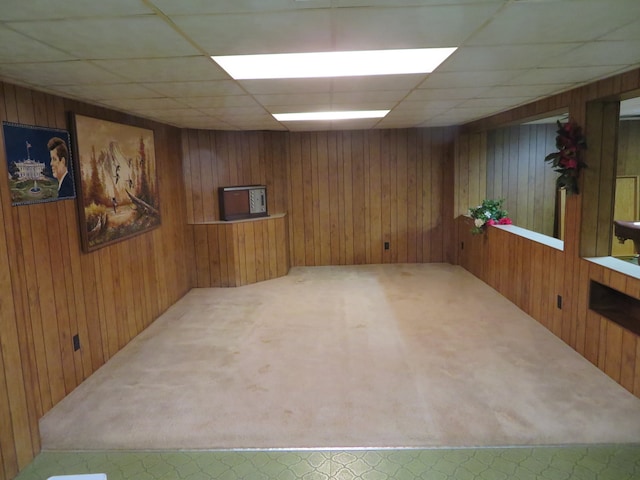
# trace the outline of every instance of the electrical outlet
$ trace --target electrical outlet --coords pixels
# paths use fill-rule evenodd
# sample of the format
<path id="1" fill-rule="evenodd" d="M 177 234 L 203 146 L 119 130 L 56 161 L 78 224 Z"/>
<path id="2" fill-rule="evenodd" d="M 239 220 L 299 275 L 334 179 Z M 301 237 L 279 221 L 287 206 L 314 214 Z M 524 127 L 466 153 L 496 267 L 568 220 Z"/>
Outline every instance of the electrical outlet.
<path id="1" fill-rule="evenodd" d="M 557 307 L 558 309 L 562 309 L 562 306 L 563 300 L 561 295 L 557 295 Z"/>
<path id="2" fill-rule="evenodd" d="M 384 250 L 389 250 L 390 248 L 390 243 L 388 242 L 384 242 Z"/>
<path id="3" fill-rule="evenodd" d="M 73 336 L 73 345 L 74 351 L 76 351 L 80 349 L 80 342 L 79 335 L 77 334 Z"/>

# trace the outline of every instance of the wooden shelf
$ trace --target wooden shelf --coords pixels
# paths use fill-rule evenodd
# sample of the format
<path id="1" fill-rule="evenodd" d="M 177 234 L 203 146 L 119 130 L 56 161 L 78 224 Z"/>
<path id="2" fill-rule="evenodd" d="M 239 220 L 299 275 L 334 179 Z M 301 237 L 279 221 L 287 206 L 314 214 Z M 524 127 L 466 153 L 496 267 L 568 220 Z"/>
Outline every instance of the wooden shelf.
<path id="1" fill-rule="evenodd" d="M 590 281 L 589 306 L 590 309 L 616 323 L 622 327 L 640 336 L 640 300 L 593 280 Z"/>

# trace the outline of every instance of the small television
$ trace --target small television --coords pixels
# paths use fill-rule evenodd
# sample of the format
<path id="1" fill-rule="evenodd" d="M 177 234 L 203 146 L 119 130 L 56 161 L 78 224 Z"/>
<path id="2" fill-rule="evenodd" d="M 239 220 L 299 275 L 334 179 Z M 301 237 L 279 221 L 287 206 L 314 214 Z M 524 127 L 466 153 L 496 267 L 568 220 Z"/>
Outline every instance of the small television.
<path id="1" fill-rule="evenodd" d="M 220 215 L 221 220 L 227 221 L 268 216 L 266 186 L 262 185 L 249 185 L 247 186 L 237 186 L 219 187 L 218 191 L 219 195 Z"/>

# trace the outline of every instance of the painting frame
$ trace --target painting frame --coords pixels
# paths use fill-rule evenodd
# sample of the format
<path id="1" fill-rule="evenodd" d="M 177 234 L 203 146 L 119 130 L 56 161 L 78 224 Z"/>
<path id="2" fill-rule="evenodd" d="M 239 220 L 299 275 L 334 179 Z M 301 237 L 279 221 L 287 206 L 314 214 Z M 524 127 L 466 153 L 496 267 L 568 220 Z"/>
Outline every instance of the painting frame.
<path id="1" fill-rule="evenodd" d="M 74 165 L 69 131 L 64 129 L 3 121 L 2 125 L 8 178 L 8 183 L 12 206 L 28 205 L 65 200 L 72 200 L 76 198 L 76 192 L 74 178 Z"/>
<path id="2" fill-rule="evenodd" d="M 154 130 L 71 112 L 69 113 L 75 162 L 78 213 L 82 248 L 87 253 L 148 232 L 160 226 L 161 221 Z"/>

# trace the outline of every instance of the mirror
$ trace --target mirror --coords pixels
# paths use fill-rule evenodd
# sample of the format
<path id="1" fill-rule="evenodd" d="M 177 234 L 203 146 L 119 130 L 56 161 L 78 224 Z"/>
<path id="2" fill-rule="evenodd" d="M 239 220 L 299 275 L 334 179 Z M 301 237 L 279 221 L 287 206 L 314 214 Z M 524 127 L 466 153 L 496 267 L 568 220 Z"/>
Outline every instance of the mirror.
<path id="1" fill-rule="evenodd" d="M 556 179 L 558 175 L 545 160 L 546 155 L 556 150 L 555 141 L 558 121 L 567 122 L 569 112 L 559 111 L 544 117 L 528 122 L 489 131 L 487 135 L 487 188 L 487 199 L 505 199 L 504 206 L 515 225 L 547 236 L 564 239 L 564 192 L 556 190 Z"/>
<path id="2" fill-rule="evenodd" d="M 640 225 L 633 225 L 640 220 L 640 97 L 620 101 L 620 118 L 618 136 L 616 167 L 614 214 L 614 234 L 612 239 L 611 252 L 612 256 L 638 264 L 638 252 L 637 247 L 640 243 Z"/>

